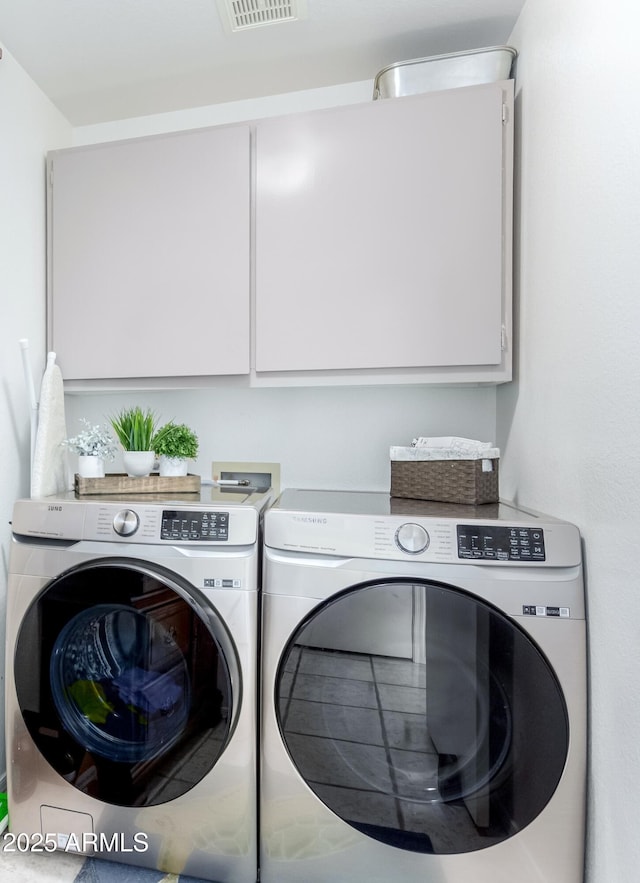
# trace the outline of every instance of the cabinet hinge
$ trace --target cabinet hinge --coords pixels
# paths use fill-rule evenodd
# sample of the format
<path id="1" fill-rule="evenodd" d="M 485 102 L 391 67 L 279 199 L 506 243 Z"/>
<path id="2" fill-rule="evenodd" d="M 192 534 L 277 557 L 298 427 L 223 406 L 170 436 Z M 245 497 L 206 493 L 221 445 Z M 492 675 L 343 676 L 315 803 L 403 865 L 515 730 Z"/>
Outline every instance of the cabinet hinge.
<path id="1" fill-rule="evenodd" d="M 502 123 L 505 124 L 508 122 L 508 107 L 504 102 L 502 105 Z"/>
<path id="2" fill-rule="evenodd" d="M 501 327 L 501 351 L 505 351 L 507 347 L 507 332 L 504 323 Z"/>

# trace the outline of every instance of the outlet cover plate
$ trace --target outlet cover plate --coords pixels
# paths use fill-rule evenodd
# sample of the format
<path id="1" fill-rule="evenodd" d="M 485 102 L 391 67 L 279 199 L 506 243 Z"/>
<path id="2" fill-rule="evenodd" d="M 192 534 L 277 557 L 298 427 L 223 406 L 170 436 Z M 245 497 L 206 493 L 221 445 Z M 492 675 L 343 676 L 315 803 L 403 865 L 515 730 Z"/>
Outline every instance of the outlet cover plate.
<path id="1" fill-rule="evenodd" d="M 212 477 L 215 482 L 221 479 L 242 479 L 246 477 L 253 483 L 257 477 L 269 476 L 270 480 L 266 486 L 271 487 L 277 496 L 280 492 L 280 463 L 238 462 L 229 462 L 213 461 L 212 466 Z M 258 486 L 265 487 L 261 481 Z"/>

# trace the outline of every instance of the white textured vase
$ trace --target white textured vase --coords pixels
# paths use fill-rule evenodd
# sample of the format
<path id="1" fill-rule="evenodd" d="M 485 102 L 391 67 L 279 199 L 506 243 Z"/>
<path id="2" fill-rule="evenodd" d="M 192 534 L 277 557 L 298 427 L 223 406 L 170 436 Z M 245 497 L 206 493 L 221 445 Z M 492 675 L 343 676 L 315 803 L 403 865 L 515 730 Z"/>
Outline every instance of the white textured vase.
<path id="1" fill-rule="evenodd" d="M 164 456 L 159 457 L 159 474 L 164 477 L 173 476 L 186 476 L 188 473 L 188 461 L 184 458 L 175 458 Z"/>
<path id="2" fill-rule="evenodd" d="M 78 460 L 78 473 L 81 477 L 90 478 L 101 478 L 105 476 L 104 459 L 101 457 L 89 455 L 79 455 Z"/>
<path id="3" fill-rule="evenodd" d="M 129 477 L 143 477 L 147 476 L 152 472 L 155 462 L 155 455 L 153 451 L 125 451 L 123 454 L 123 463 L 125 471 Z"/>

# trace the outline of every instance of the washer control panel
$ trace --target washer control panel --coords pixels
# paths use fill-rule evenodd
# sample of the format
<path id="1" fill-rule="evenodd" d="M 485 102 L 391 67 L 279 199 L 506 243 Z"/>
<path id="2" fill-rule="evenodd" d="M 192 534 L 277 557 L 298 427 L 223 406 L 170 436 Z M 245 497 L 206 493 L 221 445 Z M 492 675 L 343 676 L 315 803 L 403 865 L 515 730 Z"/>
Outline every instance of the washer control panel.
<path id="1" fill-rule="evenodd" d="M 137 546 L 159 544 L 165 546 L 174 545 L 224 547 L 256 546 L 259 535 L 261 509 L 254 505 L 230 500 L 223 505 L 215 504 L 208 505 L 203 501 L 164 500 L 158 503 L 142 497 L 135 501 L 57 499 L 49 498 L 15 501 L 12 528 L 16 536 L 38 537 L 48 540 L 96 541 L 125 543 Z M 265 506 L 270 498 L 264 498 Z"/>
<path id="2" fill-rule="evenodd" d="M 162 514 L 160 539 L 172 541 L 180 540 L 199 541 L 229 541 L 229 521 L 230 513 L 226 511 L 202 510 L 189 510 L 165 509 Z"/>
<path id="3" fill-rule="evenodd" d="M 542 562 L 546 561 L 544 533 L 543 528 L 516 526 L 517 527 L 477 524 L 457 524 L 457 558 L 501 561 Z"/>

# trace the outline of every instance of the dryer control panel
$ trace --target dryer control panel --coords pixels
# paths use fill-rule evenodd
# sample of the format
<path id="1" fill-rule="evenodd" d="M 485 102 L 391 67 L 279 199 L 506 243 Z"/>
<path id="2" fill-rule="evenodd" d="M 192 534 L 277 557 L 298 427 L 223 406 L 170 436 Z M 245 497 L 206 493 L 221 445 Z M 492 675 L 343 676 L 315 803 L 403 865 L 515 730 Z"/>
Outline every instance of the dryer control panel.
<path id="1" fill-rule="evenodd" d="M 378 559 L 387 561 L 508 568 L 580 566 L 582 560 L 580 535 L 577 526 L 553 517 L 520 509 L 506 502 L 472 506 L 391 497 L 387 494 L 372 492 L 286 489 L 264 516 L 264 541 L 267 548 L 303 554 Z"/>
<path id="2" fill-rule="evenodd" d="M 545 560 L 544 529 L 535 527 L 486 525 L 478 524 L 457 524 L 457 545 L 458 557 L 462 559 L 505 561 L 540 562 Z"/>

